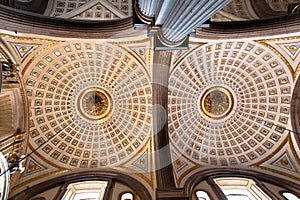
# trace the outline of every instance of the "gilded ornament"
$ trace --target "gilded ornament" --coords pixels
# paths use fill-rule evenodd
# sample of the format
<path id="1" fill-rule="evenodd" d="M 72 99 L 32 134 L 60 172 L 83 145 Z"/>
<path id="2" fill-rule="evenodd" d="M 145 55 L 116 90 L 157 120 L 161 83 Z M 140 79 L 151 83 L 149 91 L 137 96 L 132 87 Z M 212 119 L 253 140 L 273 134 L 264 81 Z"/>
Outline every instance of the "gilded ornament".
<path id="1" fill-rule="evenodd" d="M 77 104 L 77 108 L 84 118 L 88 120 L 95 121 L 104 120 L 108 118 L 111 115 L 112 111 L 112 100 L 111 96 L 108 91 L 102 88 L 98 87 L 92 87 L 86 89 L 79 94 Z"/>
<path id="2" fill-rule="evenodd" d="M 200 108 L 203 113 L 210 118 L 215 119 L 220 119 L 225 117 L 231 112 L 233 105 L 233 98 L 231 92 L 227 89 L 223 87 L 219 86 L 218 86 L 207 89 L 206 91 L 205 91 L 200 100 Z"/>

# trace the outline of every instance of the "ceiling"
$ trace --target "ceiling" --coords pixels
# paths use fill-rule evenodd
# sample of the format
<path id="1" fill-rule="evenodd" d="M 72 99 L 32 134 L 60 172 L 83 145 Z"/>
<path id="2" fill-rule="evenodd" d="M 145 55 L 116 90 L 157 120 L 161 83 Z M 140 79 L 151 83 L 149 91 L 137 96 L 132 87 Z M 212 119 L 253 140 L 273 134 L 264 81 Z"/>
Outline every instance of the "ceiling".
<path id="1" fill-rule="evenodd" d="M 130 174 L 145 185 L 153 195 L 155 191 L 155 150 L 153 124 L 158 123 L 153 117 L 153 109 L 160 109 L 166 116 L 168 123 L 168 135 L 175 180 L 178 187 L 183 187 L 190 176 L 207 168 L 238 167 L 259 171 L 300 183 L 300 167 L 298 138 L 293 132 L 293 119 L 291 115 L 292 97 L 299 74 L 300 32 L 277 34 L 271 37 L 261 34 L 247 36 L 236 34 L 224 34 L 223 38 L 218 36 L 200 37 L 204 33 L 200 28 L 196 34 L 190 36 L 189 50 L 172 50 L 166 76 L 160 75 L 154 55 L 153 39 L 147 36 L 147 30 L 124 31 L 123 37 L 121 31 L 104 38 L 89 37 L 91 33 L 60 37 L 54 34 L 55 29 L 45 27 L 45 34 L 0 30 L 1 42 L 1 57 L 10 59 L 17 64 L 20 72 L 20 91 L 23 96 L 24 114 L 27 123 L 28 139 L 22 153 L 29 153 L 45 142 L 47 142 L 26 160 L 24 173 L 18 176 L 12 189 L 12 195 L 18 194 L 28 186 L 33 186 L 66 173 L 85 170 L 108 169 L 119 170 Z M 126 19 L 132 15 L 132 0 L 113 0 L 109 1 L 87 0 L 50 0 L 45 8 L 43 15 L 52 17 L 81 20 L 109 20 Z M 221 22 L 259 19 L 271 16 L 262 16 L 255 10 L 254 1 L 245 1 L 235 0 L 212 18 L 213 22 Z M 158 84 L 168 87 L 167 108 L 153 102 L 153 77 L 160 77 L 164 80 Z M 270 13 L 287 13 L 287 4 L 298 1 L 275 1 L 267 0 L 263 5 L 269 5 Z M 99 99 L 99 106 L 92 102 L 95 97 Z M 14 0 L 12 6 L 16 6 L 20 1 Z M 76 28 L 69 32 L 76 33 Z"/>
<path id="2" fill-rule="evenodd" d="M 132 16 L 132 0 L 25 0 L 13 0 L 7 1 L 1 0 L 0 3 L 11 7 L 52 17 L 81 20 L 109 20 L 125 18 Z M 248 0 L 244 1 L 238 0 L 234 0 L 214 16 L 212 17 L 212 21 L 235 21 L 256 19 L 274 16 L 282 15 L 288 12 L 288 5 L 294 3 L 299 3 L 299 0 L 266 0 L 262 1 L 256 0 Z"/>

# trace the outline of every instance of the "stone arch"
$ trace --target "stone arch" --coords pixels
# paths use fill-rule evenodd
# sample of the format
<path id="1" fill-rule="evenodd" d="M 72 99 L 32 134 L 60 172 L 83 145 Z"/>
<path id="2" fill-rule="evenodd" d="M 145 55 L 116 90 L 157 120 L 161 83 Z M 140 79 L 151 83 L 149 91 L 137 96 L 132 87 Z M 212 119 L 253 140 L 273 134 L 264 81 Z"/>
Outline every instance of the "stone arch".
<path id="1" fill-rule="evenodd" d="M 35 185 L 20 193 L 15 195 L 16 196 L 11 197 L 11 200 L 18 200 L 29 199 L 47 190 L 51 189 L 55 187 L 63 186 L 67 183 L 86 181 L 99 180 L 109 180 L 121 183 L 126 185 L 136 192 L 139 197 L 144 200 L 148 200 L 152 199 L 151 195 L 145 186 L 137 180 L 125 174 L 113 171 L 86 171 L 84 172 L 80 172 L 63 175 L 58 178 L 53 178 Z M 59 195 L 56 199 L 60 199 Z M 63 196 L 63 193 L 59 194 Z M 105 200 L 109 199 L 107 197 Z"/>
<path id="2" fill-rule="evenodd" d="M 260 171 L 260 172 L 247 168 L 243 169 L 239 168 L 217 168 L 213 169 L 213 168 L 201 172 L 197 172 L 194 174 L 190 175 L 184 185 L 185 193 L 188 196 L 192 196 L 193 190 L 196 186 L 196 185 L 202 181 L 207 180 L 211 181 L 213 179 L 211 178 L 224 177 L 235 177 L 248 178 L 256 180 L 260 186 L 262 186 L 260 182 L 265 182 L 279 186 L 287 190 L 292 191 L 299 191 L 300 189 L 300 185 L 295 183 L 288 180 L 285 180 L 269 174 Z M 221 191 L 217 191 L 215 192 L 219 192 Z"/>

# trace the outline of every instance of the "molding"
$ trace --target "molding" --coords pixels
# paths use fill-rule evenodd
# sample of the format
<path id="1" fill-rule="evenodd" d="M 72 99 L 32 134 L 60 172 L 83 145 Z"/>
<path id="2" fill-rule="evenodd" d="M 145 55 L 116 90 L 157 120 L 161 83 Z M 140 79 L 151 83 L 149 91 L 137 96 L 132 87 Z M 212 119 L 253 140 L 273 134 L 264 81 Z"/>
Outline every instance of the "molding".
<path id="1" fill-rule="evenodd" d="M 110 10 L 114 14 L 117 16 L 121 18 L 126 18 L 127 16 L 119 10 L 113 5 L 109 2 L 104 0 L 93 0 L 89 1 L 83 5 L 72 11 L 64 14 L 58 17 L 63 18 L 70 18 L 74 17 L 79 14 L 98 4 L 99 3 Z"/>
<path id="2" fill-rule="evenodd" d="M 71 181 L 67 182 L 61 187 L 59 191 L 60 191 L 56 198 L 54 199 L 58 200 L 61 200 L 67 191 L 68 189 L 69 184 L 71 184 L 77 182 L 81 182 L 77 180 L 73 181 Z M 103 200 L 109 200 L 110 198 L 113 183 L 111 179 L 107 179 L 103 178 L 103 179 L 100 180 L 103 181 L 107 181 L 108 183 L 108 184 L 105 190 Z"/>
<path id="3" fill-rule="evenodd" d="M 14 196 L 9 198 L 11 200 L 20 200 L 29 199 L 43 192 L 48 190 L 59 186 L 63 186 L 67 183 L 86 181 L 101 180 L 110 180 L 124 184 L 131 188 L 141 199 L 146 200 L 150 200 L 152 199 L 150 194 L 146 187 L 141 183 L 135 179 L 125 174 L 113 171 L 105 170 L 107 171 L 93 171 L 88 171 L 73 173 L 65 175 L 61 175 L 58 179 L 57 177 L 43 182 L 28 188 L 22 192 L 19 193 Z"/>
<path id="4" fill-rule="evenodd" d="M 259 172 L 248 168 L 243 169 L 239 168 L 221 168 L 217 169 L 206 169 L 205 171 L 196 173 L 197 174 L 191 174 L 187 180 L 184 186 L 185 190 L 185 194 L 188 196 L 192 196 L 193 190 L 197 184 L 204 180 L 209 180 L 210 177 L 229 177 L 227 176 L 234 177 L 242 177 L 251 178 L 255 180 L 259 180 L 261 182 L 265 182 L 282 187 L 290 191 L 300 191 L 300 184 L 283 179 L 277 177 L 263 172 Z"/>
<path id="5" fill-rule="evenodd" d="M 250 3 L 254 11 L 257 15 L 257 16 L 261 18 L 265 18 L 275 16 L 286 14 L 285 12 L 274 11 L 265 0 L 264 1 L 260 0 L 250 0 Z"/>
<path id="6" fill-rule="evenodd" d="M 300 110 L 300 79 L 299 77 L 296 81 L 294 88 L 293 95 L 292 95 L 290 111 L 291 113 L 291 120 L 292 130 L 296 133 L 294 133 L 296 140 L 298 146 L 300 147 L 300 134 L 297 133 L 300 133 L 300 126 L 299 122 L 300 116 L 299 112 Z"/>
<path id="7" fill-rule="evenodd" d="M 300 13 L 295 13 L 293 14 L 282 15 L 278 16 L 264 19 L 251 20 L 245 21 L 221 22 L 211 22 L 210 27 L 208 28 L 203 28 L 197 29 L 196 34 L 194 37 L 204 39 L 230 39 L 235 38 L 235 39 L 260 37 L 264 36 L 265 37 L 271 36 L 273 37 L 276 35 L 296 33 L 300 31 Z"/>
<path id="8" fill-rule="evenodd" d="M 133 21 L 132 17 L 121 19 L 116 20 L 98 21 L 94 21 L 74 20 L 50 17 L 45 16 L 33 13 L 17 10 L 6 6 L 0 5 L 0 26 L 2 30 L 14 32 L 17 36 L 18 32 L 26 34 L 35 34 L 54 37 L 69 38 L 94 39 L 103 39 L 115 37 L 115 38 L 129 36 L 133 36 L 141 31 L 133 30 Z"/>
<path id="9" fill-rule="evenodd" d="M 157 50 L 188 50 L 189 44 L 189 36 L 187 36 L 181 41 L 175 43 L 171 43 L 173 42 L 167 40 L 163 35 L 161 31 L 161 29 L 160 27 L 156 33 L 154 33 L 154 49 Z"/>

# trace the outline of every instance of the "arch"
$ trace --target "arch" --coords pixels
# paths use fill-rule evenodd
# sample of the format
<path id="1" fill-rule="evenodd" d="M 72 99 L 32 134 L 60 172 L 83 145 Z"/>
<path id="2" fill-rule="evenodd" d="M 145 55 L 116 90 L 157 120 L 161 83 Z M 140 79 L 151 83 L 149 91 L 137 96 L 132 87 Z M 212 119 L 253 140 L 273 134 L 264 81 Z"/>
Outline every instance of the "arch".
<path id="1" fill-rule="evenodd" d="M 252 199 L 271 200 L 271 198 L 263 191 L 261 187 L 258 186 L 257 182 L 250 178 L 232 177 L 221 177 L 217 178 L 212 179 L 216 184 L 222 191 L 228 199 L 236 199 L 237 197 L 240 199 Z"/>
<path id="2" fill-rule="evenodd" d="M 187 180 L 184 185 L 185 191 L 185 195 L 190 196 L 191 196 L 196 185 L 202 181 L 207 180 L 213 184 L 212 181 L 213 178 L 222 177 L 234 177 L 249 178 L 257 181 L 258 186 L 264 190 L 265 187 L 259 182 L 263 181 L 272 184 L 277 185 L 289 191 L 300 191 L 300 185 L 288 180 L 278 178 L 278 177 L 265 173 L 256 171 L 248 168 L 243 169 L 239 168 L 216 168 L 214 169 L 208 169 L 202 172 L 198 172 L 194 174 L 190 174 L 189 178 Z M 267 193 L 270 197 L 276 199 L 273 194 Z M 221 189 L 216 192 L 221 193 Z"/>
<path id="3" fill-rule="evenodd" d="M 282 15 L 286 14 L 285 12 L 275 11 L 273 10 L 265 0 L 250 0 L 250 2 L 257 15 L 261 18 L 273 17 L 274 16 Z"/>
<path id="4" fill-rule="evenodd" d="M 300 123 L 299 125 L 300 117 L 300 79 L 298 76 L 298 78 L 295 85 L 292 97 L 291 104 L 291 122 L 293 131 L 300 133 Z M 295 134 L 295 136 L 298 146 L 300 145 L 300 134 Z"/>
<path id="5" fill-rule="evenodd" d="M 102 181 L 91 181 L 77 182 L 68 184 L 67 189 L 62 198 L 62 200 L 74 200 L 83 198 L 86 199 L 92 199 L 103 200 L 103 199 L 107 193 L 107 187 L 109 184 L 109 182 L 108 181 L 104 181 L 100 180 Z"/>
<path id="6" fill-rule="evenodd" d="M 197 190 L 196 193 L 196 197 L 200 200 L 210 200 L 209 194 L 207 192 L 203 190 Z"/>
<path id="7" fill-rule="evenodd" d="M 151 196 L 149 192 L 145 186 L 137 180 L 125 174 L 113 171 L 90 171 L 80 172 L 62 175 L 58 178 L 54 178 L 35 185 L 16 195 L 10 198 L 16 200 L 30 199 L 32 197 L 52 188 L 62 186 L 65 190 L 69 183 L 88 181 L 100 180 L 113 181 L 119 182 L 127 186 L 131 189 L 136 192 L 139 197 L 144 200 L 152 200 Z M 61 199 L 61 198 L 65 192 L 61 192 L 61 194 L 55 199 Z M 105 196 L 104 199 L 107 200 L 109 195 Z M 108 190 L 111 186 L 109 183 Z"/>
<path id="8" fill-rule="evenodd" d="M 125 192 L 121 194 L 119 200 L 134 200 L 134 195 L 130 192 Z"/>
<path id="9" fill-rule="evenodd" d="M 36 197 L 32 199 L 29 200 L 46 200 L 46 198 L 42 197 Z"/>
<path id="10" fill-rule="evenodd" d="M 287 191 L 283 191 L 281 192 L 280 192 L 283 197 L 288 200 L 300 200 L 298 195 L 297 195 L 294 193 Z"/>
<path id="11" fill-rule="evenodd" d="M 0 151 L 0 199 L 7 199 L 8 197 L 9 190 L 10 184 L 10 172 L 8 171 L 9 167 L 7 161 L 2 153 Z"/>
<path id="12" fill-rule="evenodd" d="M 141 33 L 140 31 L 132 29 L 133 19 L 132 17 L 124 18 L 119 20 L 101 21 L 93 21 L 73 20 L 50 17 L 45 16 L 27 12 L 0 5 L 0 22 L 7 25 L 1 29 L 13 32 L 17 34 L 20 32 L 24 34 L 39 34 L 47 36 L 60 37 L 64 38 L 68 37 L 71 38 L 75 38 L 79 37 L 83 39 L 87 39 L 112 38 L 112 36 L 117 37 L 124 36 L 133 36 Z M 8 17 L 11 21 L 7 22 Z"/>
<path id="13" fill-rule="evenodd" d="M 276 35 L 285 34 L 288 29 L 290 33 L 294 33 L 299 31 L 299 23 L 300 13 L 293 13 L 295 14 L 284 15 L 280 15 L 268 18 L 262 19 L 253 20 L 245 21 L 221 22 L 211 22 L 209 28 L 204 28 L 198 29 L 196 35 L 192 36 L 194 37 L 204 39 L 212 39 L 221 38 L 226 39 L 233 38 L 239 39 L 244 38 L 250 34 L 253 37 L 258 37 L 264 34 L 264 36 L 272 36 Z"/>

